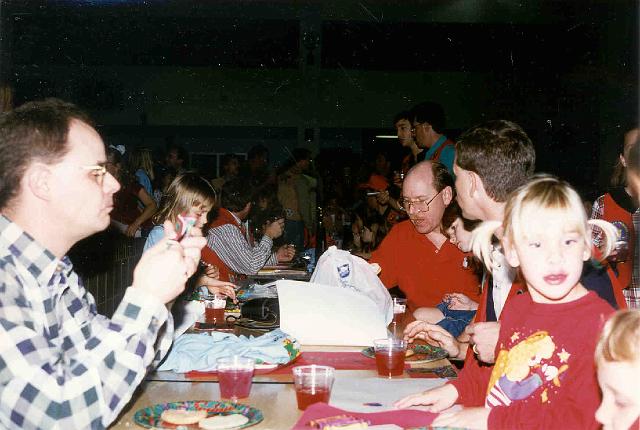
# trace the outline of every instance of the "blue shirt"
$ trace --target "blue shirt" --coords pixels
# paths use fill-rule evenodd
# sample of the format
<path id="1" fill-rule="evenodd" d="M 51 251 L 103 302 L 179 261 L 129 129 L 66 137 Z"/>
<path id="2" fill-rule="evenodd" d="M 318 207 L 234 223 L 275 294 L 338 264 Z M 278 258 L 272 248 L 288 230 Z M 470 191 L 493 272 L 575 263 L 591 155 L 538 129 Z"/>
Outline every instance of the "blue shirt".
<path id="1" fill-rule="evenodd" d="M 438 161 L 445 165 L 447 169 L 452 176 L 454 175 L 453 170 L 453 164 L 455 156 L 455 147 L 452 145 L 447 145 L 441 152 Z M 426 153 L 425 152 L 424 160 L 431 160 L 434 155 L 439 149 L 447 140 L 446 136 L 442 135 Z"/>

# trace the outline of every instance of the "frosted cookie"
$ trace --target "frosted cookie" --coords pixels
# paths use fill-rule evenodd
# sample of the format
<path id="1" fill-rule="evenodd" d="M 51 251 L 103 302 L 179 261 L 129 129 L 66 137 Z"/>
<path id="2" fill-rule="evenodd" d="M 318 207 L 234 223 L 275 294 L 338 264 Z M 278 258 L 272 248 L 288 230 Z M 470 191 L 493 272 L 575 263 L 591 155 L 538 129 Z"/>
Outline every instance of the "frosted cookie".
<path id="1" fill-rule="evenodd" d="M 194 424 L 199 422 L 207 417 L 207 411 L 203 410 L 170 409 L 162 411 L 161 418 L 162 420 L 171 424 L 179 425 L 183 425 Z"/>
<path id="2" fill-rule="evenodd" d="M 198 424 L 201 429 L 208 430 L 214 430 L 232 428 L 241 426 L 245 424 L 249 421 L 249 418 L 243 415 L 239 414 L 232 414 L 230 415 L 219 415 L 204 419 L 200 420 Z"/>

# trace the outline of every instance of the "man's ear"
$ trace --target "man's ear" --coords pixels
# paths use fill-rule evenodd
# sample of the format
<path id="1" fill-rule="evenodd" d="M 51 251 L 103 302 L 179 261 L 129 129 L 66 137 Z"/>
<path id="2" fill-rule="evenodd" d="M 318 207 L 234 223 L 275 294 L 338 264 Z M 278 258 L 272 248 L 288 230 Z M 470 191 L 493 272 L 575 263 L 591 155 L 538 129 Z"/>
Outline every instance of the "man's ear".
<path id="1" fill-rule="evenodd" d="M 447 186 L 441 191 L 443 200 L 446 207 L 447 206 L 451 203 L 451 202 L 453 198 L 453 191 L 451 187 Z"/>
<path id="2" fill-rule="evenodd" d="M 511 241 L 507 236 L 503 236 L 502 241 L 503 248 L 506 260 L 512 267 L 519 267 L 520 263 L 517 253 Z"/>
<path id="3" fill-rule="evenodd" d="M 51 179 L 52 173 L 49 167 L 42 163 L 34 163 L 28 167 L 23 180 L 26 186 L 31 193 L 42 200 L 50 200 L 51 196 Z"/>

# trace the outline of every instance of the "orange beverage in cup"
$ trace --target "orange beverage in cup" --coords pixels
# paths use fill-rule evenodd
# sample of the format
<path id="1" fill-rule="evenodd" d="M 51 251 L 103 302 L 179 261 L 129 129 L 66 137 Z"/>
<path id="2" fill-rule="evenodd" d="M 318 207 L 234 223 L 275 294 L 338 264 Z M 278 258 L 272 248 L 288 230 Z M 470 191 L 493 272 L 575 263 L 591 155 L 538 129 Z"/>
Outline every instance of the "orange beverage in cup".
<path id="1" fill-rule="evenodd" d="M 376 364 L 379 376 L 390 377 L 402 375 L 404 371 L 406 344 L 404 340 L 398 339 L 381 339 L 374 341 L 374 347 Z"/>
<path id="2" fill-rule="evenodd" d="M 298 366 L 293 369 L 294 380 L 298 409 L 304 410 L 310 405 L 319 402 L 323 402 L 328 403 L 330 398 L 331 391 L 334 380 L 334 368 L 328 366 L 308 365 L 306 366 Z"/>
<path id="3" fill-rule="evenodd" d="M 204 299 L 205 311 L 205 322 L 212 324 L 223 324 L 225 320 L 224 312 L 226 305 L 226 297 L 219 295 L 214 295 L 208 297 Z"/>
<path id="4" fill-rule="evenodd" d="M 316 387 L 314 388 L 296 390 L 296 397 L 299 410 L 305 410 L 309 405 L 320 402 L 328 403 L 330 398 L 330 390 L 325 387 Z"/>
<path id="5" fill-rule="evenodd" d="M 205 322 L 213 324 L 221 324 L 225 320 L 224 312 L 224 308 L 214 308 L 207 307 L 205 310 Z"/>

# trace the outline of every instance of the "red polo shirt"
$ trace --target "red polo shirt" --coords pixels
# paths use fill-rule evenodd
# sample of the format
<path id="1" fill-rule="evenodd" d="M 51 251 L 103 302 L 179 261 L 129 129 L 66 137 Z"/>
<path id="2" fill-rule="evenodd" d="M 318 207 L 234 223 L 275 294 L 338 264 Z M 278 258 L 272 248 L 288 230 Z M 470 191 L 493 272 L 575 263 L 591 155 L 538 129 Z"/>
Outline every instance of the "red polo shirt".
<path id="1" fill-rule="evenodd" d="M 380 279 L 387 288 L 398 286 L 408 298 L 408 305 L 411 310 L 421 307 L 434 307 L 441 302 L 444 294 L 456 292 L 462 293 L 479 302 L 479 281 L 471 269 L 463 267 L 465 254 L 447 240 L 439 250 L 424 235 L 417 232 L 411 222 L 407 220 L 399 223 L 394 226 L 373 254 L 369 262 L 377 262 L 381 267 Z"/>

